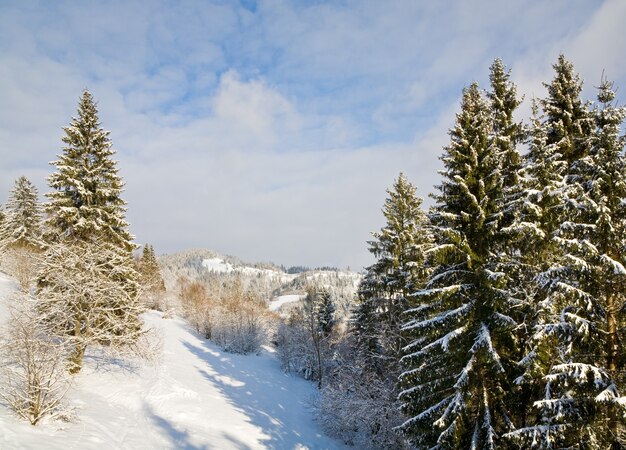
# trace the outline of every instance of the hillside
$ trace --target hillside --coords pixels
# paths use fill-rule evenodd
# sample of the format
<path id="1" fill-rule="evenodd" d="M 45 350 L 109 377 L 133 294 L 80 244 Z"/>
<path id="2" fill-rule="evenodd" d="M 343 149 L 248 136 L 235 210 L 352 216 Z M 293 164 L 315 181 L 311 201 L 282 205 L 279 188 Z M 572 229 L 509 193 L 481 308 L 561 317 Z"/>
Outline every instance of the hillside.
<path id="1" fill-rule="evenodd" d="M 143 315 L 146 327 L 156 330 L 163 348 L 161 358 L 155 364 L 121 359 L 104 360 L 96 354 L 88 356 L 84 370 L 74 378 L 74 385 L 67 398 L 68 409 L 73 411 L 69 422 L 46 420 L 35 428 L 16 418 L 6 409 L 0 406 L 0 448 L 15 449 L 164 449 L 324 449 L 344 448 L 340 443 L 324 436 L 313 418 L 310 406 L 317 392 L 310 383 L 297 377 L 283 373 L 271 350 L 267 349 L 259 355 L 244 356 L 225 353 L 208 341 L 197 336 L 180 318 L 164 319 L 161 312 L 151 311 Z M 5 322 L 7 318 L 7 305 L 16 284 L 4 274 L 0 274 L 0 321 Z"/>
<path id="2" fill-rule="evenodd" d="M 271 310 L 280 312 L 284 305 L 290 305 L 304 297 L 309 286 L 327 289 L 333 293 L 338 312 L 343 318 L 348 315 L 353 305 L 355 293 L 362 276 L 358 273 L 346 270 L 315 269 L 307 270 L 294 274 L 285 272 L 282 268 L 270 263 L 246 263 L 233 256 L 225 256 L 210 250 L 194 249 L 159 257 L 159 263 L 168 291 L 177 292 L 177 281 L 182 277 L 195 281 L 205 281 L 211 277 L 226 278 L 235 276 L 241 278 L 245 284 L 252 285 L 266 299 L 268 306 Z"/>

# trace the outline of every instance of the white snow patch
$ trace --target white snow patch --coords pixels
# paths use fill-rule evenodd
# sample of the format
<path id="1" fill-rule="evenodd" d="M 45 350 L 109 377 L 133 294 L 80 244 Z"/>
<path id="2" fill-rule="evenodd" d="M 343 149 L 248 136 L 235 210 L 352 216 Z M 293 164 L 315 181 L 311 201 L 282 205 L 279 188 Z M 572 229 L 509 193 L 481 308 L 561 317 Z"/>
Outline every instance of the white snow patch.
<path id="1" fill-rule="evenodd" d="M 276 297 L 272 299 L 269 305 L 269 309 L 272 311 L 276 311 L 280 309 L 284 305 L 290 303 L 297 302 L 301 300 L 306 297 L 306 295 L 298 294 L 292 294 L 288 295 L 284 295 Z"/>
<path id="2" fill-rule="evenodd" d="M 229 273 L 234 270 L 233 266 L 229 263 L 226 262 L 220 258 L 212 258 L 208 259 L 204 259 L 201 264 L 209 271 L 219 273 Z"/>
<path id="3" fill-rule="evenodd" d="M 206 268 L 209 272 L 220 273 L 238 273 L 243 275 L 255 277 L 255 276 L 273 278 L 271 279 L 280 280 L 283 284 L 291 281 L 298 276 L 294 274 L 288 274 L 278 270 L 264 269 L 242 265 L 236 266 L 219 257 L 215 257 L 202 260 L 202 266 Z"/>

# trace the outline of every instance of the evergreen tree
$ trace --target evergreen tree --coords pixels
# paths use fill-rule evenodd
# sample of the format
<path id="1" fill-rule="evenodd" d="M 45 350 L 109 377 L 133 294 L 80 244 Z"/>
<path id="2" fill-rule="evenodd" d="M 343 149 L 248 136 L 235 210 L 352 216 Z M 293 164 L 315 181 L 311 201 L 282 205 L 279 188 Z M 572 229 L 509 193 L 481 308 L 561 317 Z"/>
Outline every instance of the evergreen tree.
<path id="1" fill-rule="evenodd" d="M 140 281 L 144 290 L 150 294 L 160 294 L 165 292 L 166 288 L 163 280 L 154 249 L 151 245 L 145 244 L 142 251 L 142 256 L 139 262 L 138 266 L 140 277 Z"/>
<path id="2" fill-rule="evenodd" d="M 490 78 L 491 90 L 486 94 L 489 99 L 492 118 L 492 126 L 491 145 L 495 146 L 501 162 L 501 180 L 503 193 L 515 198 L 519 197 L 520 185 L 521 159 L 518 149 L 518 144 L 523 140 L 525 133 L 523 125 L 514 120 L 514 112 L 521 103 L 521 99 L 517 97 L 516 87 L 510 80 L 510 71 L 506 69 L 502 60 L 497 58 L 490 67 Z M 514 192 L 518 195 L 513 196 Z"/>
<path id="3" fill-rule="evenodd" d="M 424 283 L 428 270 L 425 261 L 425 253 L 432 243 L 427 215 L 421 209 L 421 199 L 416 196 L 416 189 L 402 173 L 395 181 L 382 210 L 387 223 L 380 231 L 372 234 L 375 239 L 369 242 L 369 249 L 377 261 L 369 267 L 358 289 L 358 305 L 351 321 L 351 331 L 344 342 L 333 349 L 334 366 L 322 393 L 323 408 L 332 408 L 333 428 L 341 428 L 357 444 L 367 442 L 367 448 L 408 448 L 402 435 L 393 429 L 404 421 L 404 417 L 396 412 L 399 408 L 397 379 L 400 372 L 399 362 L 402 347 L 408 343 L 407 335 L 401 328 L 405 320 L 403 313 L 413 302 L 409 295 Z M 353 351 L 352 342 L 357 346 L 357 352 Z"/>
<path id="4" fill-rule="evenodd" d="M 397 361 L 400 356 L 402 347 L 407 343 L 406 338 L 400 330 L 404 321 L 403 312 L 409 307 L 409 294 L 421 287 L 426 278 L 425 252 L 431 243 L 431 238 L 428 226 L 428 218 L 421 208 L 422 200 L 416 196 L 416 189 L 401 172 L 389 193 L 382 211 L 387 223 L 379 232 L 373 234 L 374 240 L 369 242 L 369 251 L 376 257 L 376 262 L 370 266 L 359 288 L 359 304 L 353 320 L 353 325 L 361 346 L 376 358 L 390 357 Z"/>
<path id="5" fill-rule="evenodd" d="M 5 207 L 2 205 L 0 205 L 0 230 L 4 230 L 6 222 L 6 214 Z M 2 238 L 1 234 L 0 236 L 0 240 Z"/>
<path id="6" fill-rule="evenodd" d="M 579 76 L 574 71 L 573 65 L 561 54 L 554 66 L 555 76 L 550 84 L 544 84 L 548 91 L 548 97 L 540 101 L 545 118 L 544 126 L 546 127 L 547 140 L 546 145 L 555 147 L 551 150 L 552 154 L 558 153 L 564 161 L 568 163 L 567 169 L 574 162 L 584 157 L 588 153 L 590 144 L 589 138 L 593 129 L 593 120 L 589 112 L 588 103 L 582 101 L 580 97 L 582 90 L 582 82 Z"/>
<path id="7" fill-rule="evenodd" d="M 588 154 L 593 123 L 586 104 L 580 98 L 582 83 L 578 75 L 574 73 L 572 64 L 561 55 L 554 66 L 555 76 L 550 84 L 544 84 L 548 91 L 548 97 L 539 101 L 534 107 L 534 117 L 532 122 L 530 150 L 526 160 L 525 175 L 527 195 L 526 208 L 522 219 L 530 235 L 532 245 L 527 252 L 531 261 L 539 264 L 538 272 L 543 272 L 561 257 L 553 237 L 565 219 L 565 207 L 567 203 L 567 175 L 578 160 Z M 542 115 L 537 117 L 539 106 L 542 110 Z"/>
<path id="8" fill-rule="evenodd" d="M 616 378 L 618 373 L 623 371 L 626 361 L 623 357 L 624 310 L 626 282 L 624 269 L 626 265 L 623 251 L 626 247 L 626 162 L 624 155 L 626 137 L 620 134 L 620 128 L 626 117 L 626 108 L 613 106 L 615 95 L 612 84 L 604 79 L 599 89 L 598 100 L 602 106 L 595 114 L 596 127 L 591 154 L 591 163 L 588 167 L 591 171 L 586 204 L 595 207 L 593 234 L 593 241 L 597 248 L 596 256 L 600 255 L 599 266 L 602 272 L 592 280 L 596 283 L 595 289 L 601 288 L 601 297 L 604 303 L 607 340 L 604 344 L 603 352 L 606 358 L 606 366 L 612 377 Z"/>
<path id="9" fill-rule="evenodd" d="M 42 230 L 41 207 L 38 201 L 38 196 L 36 188 L 26 177 L 22 176 L 15 181 L 15 186 L 12 190 L 6 205 L 6 217 L 2 224 L 1 237 L 1 243 L 3 248 L 25 248 L 35 251 L 41 251 L 45 246 L 42 237 Z"/>
<path id="10" fill-rule="evenodd" d="M 317 294 L 318 298 L 318 304 L 317 309 L 319 332 L 325 337 L 329 336 L 331 333 L 335 324 L 335 306 L 333 302 L 331 293 L 325 289 Z"/>
<path id="11" fill-rule="evenodd" d="M 75 341 L 75 349 L 70 359 L 72 372 L 79 371 L 86 346 L 92 343 L 111 345 L 137 335 L 140 325 L 137 297 L 138 290 L 137 275 L 133 265 L 132 252 L 135 247 L 125 219 L 125 203 L 120 197 L 123 186 L 108 135 L 100 126 L 96 106 L 90 93 L 85 89 L 79 102 L 78 118 L 73 118 L 70 125 L 64 128 L 64 152 L 53 164 L 58 170 L 47 179 L 53 191 L 47 194 L 50 203 L 46 203 L 48 239 L 51 244 L 44 256 L 43 266 L 38 282 L 38 295 L 41 312 L 51 320 L 50 324 L 59 335 Z M 58 319 L 57 314 L 66 314 L 63 319 Z M 66 269 L 59 273 L 60 268 Z"/>
<path id="12" fill-rule="evenodd" d="M 526 325 L 533 322 L 536 310 L 534 302 L 535 289 L 533 260 L 525 256 L 533 252 L 537 229 L 535 224 L 525 221 L 528 214 L 527 189 L 527 179 L 524 172 L 523 160 L 517 148 L 529 138 L 529 129 L 521 123 L 514 121 L 514 114 L 521 101 L 517 96 L 515 84 L 510 81 L 510 73 L 500 59 L 496 59 L 490 69 L 491 90 L 487 92 L 492 116 L 491 144 L 499 155 L 500 165 L 501 196 L 499 200 L 500 217 L 498 219 L 500 230 L 497 236 L 498 246 L 493 250 L 498 256 L 500 270 L 507 274 L 509 295 L 516 300 L 517 304 L 509 313 L 520 326 L 513 331 L 515 342 L 511 358 L 518 361 L 522 359 L 531 336 Z M 509 393 L 508 403 L 516 407 L 511 408 L 513 421 L 516 425 L 525 424 L 532 405 L 532 390 L 526 385 L 517 385 Z M 542 141 L 539 137 L 531 134 L 531 147 Z M 509 380 L 518 370 L 506 375 Z"/>
<path id="13" fill-rule="evenodd" d="M 317 290 L 314 286 L 309 286 L 306 297 L 303 300 L 300 311 L 302 323 L 304 330 L 310 340 L 309 349 L 312 353 L 315 367 L 311 367 L 312 371 L 312 377 L 317 379 L 317 387 L 321 389 L 324 375 L 325 357 L 328 353 L 329 345 L 329 336 L 332 329 L 332 324 L 334 309 L 330 293 L 324 290 Z"/>
<path id="14" fill-rule="evenodd" d="M 557 280 L 551 278 L 552 269 L 559 266 L 563 258 L 563 249 L 556 239 L 562 224 L 567 222 L 569 171 L 579 156 L 588 153 L 589 139 L 592 126 L 586 104 L 579 98 L 582 87 L 581 79 L 574 73 L 572 65 L 561 55 L 554 66 L 555 76 L 550 84 L 544 84 L 548 91 L 548 97 L 533 103 L 533 115 L 530 132 L 530 147 L 525 162 L 523 183 L 525 191 L 516 226 L 518 234 L 521 238 L 518 242 L 519 256 L 525 275 L 519 284 L 524 305 L 519 309 L 525 313 L 524 327 L 520 328 L 524 335 L 525 355 L 519 362 L 524 371 L 523 375 L 516 379 L 516 383 L 524 394 L 521 400 L 519 425 L 523 430 L 540 421 L 541 414 L 532 406 L 533 401 L 545 394 L 544 379 L 554 361 L 555 338 L 536 333 L 550 322 L 548 317 Z M 524 433 L 518 432 L 510 436 L 519 440 Z"/>
<path id="15" fill-rule="evenodd" d="M 451 141 L 442 158 L 445 169 L 442 173 L 444 180 L 438 188 L 437 204 L 431 214 L 436 245 L 432 251 L 436 265 L 424 289 L 417 290 L 416 297 L 421 303 L 407 312 L 414 317 L 404 328 L 413 334 L 414 341 L 405 348 L 406 355 L 403 359 L 407 370 L 399 378 L 404 389 L 400 394 L 403 412 L 410 418 L 401 426 L 418 448 L 496 448 L 503 433 L 513 428 L 507 398 L 510 391 L 508 377 L 515 369 L 513 358 L 516 343 L 512 332 L 518 323 L 508 314 L 518 303 L 510 291 L 511 280 L 503 270 L 498 251 L 500 247 L 502 190 L 501 153 L 496 145 L 492 145 L 493 117 L 490 107 L 475 84 L 464 90 L 462 105 L 454 128 L 450 131 Z"/>

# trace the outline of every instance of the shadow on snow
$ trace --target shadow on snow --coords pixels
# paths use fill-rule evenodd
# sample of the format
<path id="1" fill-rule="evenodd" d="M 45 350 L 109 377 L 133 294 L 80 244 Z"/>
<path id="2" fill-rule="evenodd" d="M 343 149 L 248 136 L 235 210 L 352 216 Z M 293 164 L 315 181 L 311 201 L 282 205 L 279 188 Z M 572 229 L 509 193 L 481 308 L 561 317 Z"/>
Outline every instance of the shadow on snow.
<path id="1" fill-rule="evenodd" d="M 196 368 L 204 377 L 225 394 L 232 404 L 244 413 L 252 423 L 262 429 L 270 438 L 262 443 L 271 449 L 296 449 L 311 448 L 318 449 L 329 448 L 325 437 L 306 426 L 302 428 L 302 421 L 312 421 L 310 416 L 312 399 L 308 402 L 298 399 L 299 395 L 291 395 L 286 385 L 304 383 L 300 388 L 306 387 L 307 381 L 296 379 L 291 375 L 283 373 L 277 366 L 267 370 L 269 365 L 278 364 L 269 358 L 252 355 L 225 354 L 217 350 L 210 341 L 202 340 L 200 348 L 188 342 L 182 342 L 184 346 L 206 364 Z M 299 411 L 309 413 L 307 418 L 293 413 Z"/>

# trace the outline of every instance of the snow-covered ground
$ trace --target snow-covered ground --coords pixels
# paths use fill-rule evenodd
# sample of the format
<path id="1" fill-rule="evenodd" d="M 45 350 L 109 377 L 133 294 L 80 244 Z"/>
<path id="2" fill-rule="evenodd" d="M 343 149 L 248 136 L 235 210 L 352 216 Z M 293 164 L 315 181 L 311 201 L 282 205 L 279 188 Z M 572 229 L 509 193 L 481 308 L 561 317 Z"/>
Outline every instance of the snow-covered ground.
<path id="1" fill-rule="evenodd" d="M 276 297 L 271 300 L 269 304 L 269 309 L 272 311 L 277 311 L 284 305 L 290 303 L 297 302 L 301 300 L 306 297 L 306 295 L 298 294 L 291 294 L 289 295 L 284 295 Z"/>
<path id="2" fill-rule="evenodd" d="M 344 448 L 340 443 L 325 436 L 314 421 L 310 405 L 316 390 L 309 382 L 282 372 L 278 362 L 269 351 L 261 355 L 236 355 L 224 353 L 213 344 L 199 337 L 179 318 L 163 319 L 160 312 L 145 313 L 146 324 L 160 333 L 164 353 L 157 364 L 127 364 L 123 362 L 97 366 L 95 359 L 88 360 L 85 368 L 75 379 L 75 384 L 68 397 L 68 405 L 76 409 L 76 419 L 70 422 L 47 420 L 35 427 L 15 418 L 5 407 L 0 407 L 0 449 L 7 449 L 199 449 L 325 449 Z M 0 299 L 6 303 L 16 285 L 8 278 L 0 273 Z M 6 308 L 0 305 L 1 318 L 6 318 Z"/>
<path id="3" fill-rule="evenodd" d="M 220 258 L 210 258 L 202 260 L 202 264 L 207 270 L 218 273 L 231 273 L 234 269 L 233 265 L 227 262 Z"/>
<path id="4" fill-rule="evenodd" d="M 280 280 L 281 282 L 285 283 L 293 280 L 298 275 L 284 273 L 276 270 L 266 269 L 261 269 L 244 265 L 239 266 L 235 266 L 232 264 L 219 257 L 212 258 L 207 258 L 202 261 L 202 266 L 210 272 L 219 273 L 230 273 L 234 272 L 249 276 L 263 276 Z"/>

